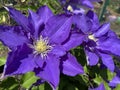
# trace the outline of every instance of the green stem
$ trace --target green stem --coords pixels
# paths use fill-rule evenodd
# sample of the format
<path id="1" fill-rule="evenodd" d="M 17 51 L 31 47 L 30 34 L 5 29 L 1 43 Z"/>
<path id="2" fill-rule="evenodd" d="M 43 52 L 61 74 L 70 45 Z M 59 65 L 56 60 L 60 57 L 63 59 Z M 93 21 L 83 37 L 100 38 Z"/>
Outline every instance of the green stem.
<path id="1" fill-rule="evenodd" d="M 100 12 L 99 19 L 101 22 L 103 20 L 103 16 L 106 11 L 106 9 L 109 4 L 110 0 L 105 0 L 103 4 L 102 8 Z"/>

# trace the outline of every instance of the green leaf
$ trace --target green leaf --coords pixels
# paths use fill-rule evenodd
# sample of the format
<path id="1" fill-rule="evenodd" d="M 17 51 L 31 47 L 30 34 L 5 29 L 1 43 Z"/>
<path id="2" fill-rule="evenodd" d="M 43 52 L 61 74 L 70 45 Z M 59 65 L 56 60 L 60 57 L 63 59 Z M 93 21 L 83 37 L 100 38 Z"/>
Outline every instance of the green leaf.
<path id="1" fill-rule="evenodd" d="M 17 80 L 16 79 L 12 77 L 9 77 L 7 78 L 0 83 L 0 90 L 17 90 L 19 88 L 19 84 Z"/>
<path id="2" fill-rule="evenodd" d="M 21 83 L 24 88 L 28 88 L 34 83 L 35 83 L 38 78 L 35 76 L 33 72 L 28 72 L 27 74 L 23 75 L 21 79 Z"/>
<path id="3" fill-rule="evenodd" d="M 104 80 L 101 76 L 96 74 L 96 78 L 92 80 L 97 84 L 100 85 L 102 83 L 104 83 L 105 89 L 106 90 L 111 90 L 107 82 L 105 81 Z"/>
<path id="4" fill-rule="evenodd" d="M 114 90 L 120 90 L 120 84 L 118 84 Z"/>
<path id="5" fill-rule="evenodd" d="M 116 74 L 108 70 L 107 71 L 108 79 L 109 81 L 112 80 L 112 79 L 115 75 Z"/>
<path id="6" fill-rule="evenodd" d="M 34 90 L 45 90 L 44 87 L 46 85 L 42 84 L 38 86 L 35 86 L 31 89 Z"/>
<path id="7" fill-rule="evenodd" d="M 108 83 L 104 81 L 105 90 L 111 90 L 111 89 L 108 84 Z"/>
<path id="8" fill-rule="evenodd" d="M 104 70 L 100 70 L 100 76 L 104 79 L 106 79 L 110 81 L 111 79 L 112 81 L 112 79 L 115 75 L 116 74 L 107 69 L 102 69 Z"/>
<path id="9" fill-rule="evenodd" d="M 0 66 L 4 65 L 6 61 L 6 58 L 4 57 L 0 57 Z"/>
<path id="10" fill-rule="evenodd" d="M 92 80 L 99 85 L 100 84 L 102 84 L 100 83 L 104 81 L 103 80 L 101 76 L 98 75 L 97 74 L 95 79 Z"/>

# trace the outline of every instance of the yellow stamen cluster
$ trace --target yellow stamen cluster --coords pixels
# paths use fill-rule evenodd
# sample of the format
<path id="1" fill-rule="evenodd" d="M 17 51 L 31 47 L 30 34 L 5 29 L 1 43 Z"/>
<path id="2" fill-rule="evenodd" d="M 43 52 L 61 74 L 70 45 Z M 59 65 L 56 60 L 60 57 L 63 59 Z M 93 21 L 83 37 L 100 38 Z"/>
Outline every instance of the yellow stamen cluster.
<path id="1" fill-rule="evenodd" d="M 46 38 L 42 38 L 44 37 L 40 36 L 40 39 L 35 42 L 34 46 L 35 52 L 34 53 L 42 55 L 40 56 L 42 57 L 46 56 L 49 51 L 51 50 L 52 46 L 48 45 L 48 39 Z"/>
<path id="2" fill-rule="evenodd" d="M 45 42 L 42 40 L 40 40 L 36 42 L 35 49 L 37 52 L 42 53 L 46 51 L 48 47 L 47 46 Z"/>

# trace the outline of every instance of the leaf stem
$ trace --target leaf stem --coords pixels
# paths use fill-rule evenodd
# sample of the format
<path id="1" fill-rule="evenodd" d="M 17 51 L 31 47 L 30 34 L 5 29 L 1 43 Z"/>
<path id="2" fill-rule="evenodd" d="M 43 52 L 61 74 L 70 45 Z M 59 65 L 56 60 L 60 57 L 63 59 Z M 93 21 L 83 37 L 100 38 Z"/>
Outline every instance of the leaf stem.
<path id="1" fill-rule="evenodd" d="M 103 20 L 103 16 L 106 11 L 106 9 L 109 4 L 110 0 L 105 0 L 102 7 L 100 12 L 99 19 L 101 22 Z"/>

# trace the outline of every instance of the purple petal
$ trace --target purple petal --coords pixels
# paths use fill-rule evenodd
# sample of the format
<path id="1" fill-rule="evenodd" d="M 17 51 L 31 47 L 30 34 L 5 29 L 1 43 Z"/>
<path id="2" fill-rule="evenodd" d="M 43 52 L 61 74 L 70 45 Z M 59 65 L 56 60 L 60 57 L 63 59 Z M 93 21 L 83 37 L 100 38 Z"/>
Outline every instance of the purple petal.
<path id="1" fill-rule="evenodd" d="M 108 33 L 108 37 L 114 37 L 114 38 L 118 37 L 116 33 L 112 30 L 109 30 Z"/>
<path id="2" fill-rule="evenodd" d="M 101 37 L 101 36 L 106 34 L 110 29 L 110 24 L 108 23 L 104 24 L 99 28 L 101 29 L 97 29 L 99 30 L 95 33 L 94 34 L 95 37 Z"/>
<path id="3" fill-rule="evenodd" d="M 45 63 L 43 68 L 41 69 L 39 73 L 36 73 L 37 75 L 38 76 L 46 81 L 54 88 L 56 88 L 58 86 L 59 82 L 59 73 L 60 75 L 59 68 L 59 62 L 58 58 L 57 58 L 53 55 L 48 55 L 48 56 L 45 61 L 47 63 Z"/>
<path id="4" fill-rule="evenodd" d="M 87 61 L 88 65 L 92 65 L 90 66 L 95 65 L 98 63 L 99 59 L 99 58 L 96 54 L 96 53 L 87 48 L 85 48 L 86 58 L 87 56 Z"/>
<path id="5" fill-rule="evenodd" d="M 59 16 L 55 16 L 49 19 L 46 25 L 46 28 L 44 34 L 45 32 L 47 36 L 50 37 L 51 42 L 60 44 L 62 42 L 68 38 L 71 26 L 72 22 L 72 18 L 70 17 L 68 17 L 64 15 L 57 15 Z"/>
<path id="6" fill-rule="evenodd" d="M 40 68 L 44 67 L 45 59 L 43 58 L 39 55 L 34 55 L 34 62 L 35 62 L 38 67 L 39 65 L 39 69 Z"/>
<path id="7" fill-rule="evenodd" d="M 60 46 L 57 46 L 53 47 L 52 51 L 49 53 L 51 53 L 57 56 L 62 56 L 66 54 L 65 49 L 64 47 L 63 49 L 63 47 L 59 45 Z"/>
<path id="8" fill-rule="evenodd" d="M 11 7 L 5 7 L 9 12 L 11 17 L 20 25 L 22 25 L 26 31 L 30 31 L 29 24 L 27 17 L 24 15 L 19 11 Z"/>
<path id="9" fill-rule="evenodd" d="M 87 33 L 89 29 L 88 26 L 87 20 L 84 14 L 80 14 L 82 15 L 79 14 L 78 15 L 74 15 L 73 17 L 73 21 L 76 26 L 77 24 L 77 26 L 82 32 Z M 81 22 L 82 20 L 82 24 Z"/>
<path id="10" fill-rule="evenodd" d="M 84 72 L 83 67 L 79 64 L 74 56 L 69 53 L 68 55 L 63 57 L 64 58 L 60 58 L 63 60 L 61 64 L 61 67 L 62 71 L 61 69 L 62 73 L 63 73 L 67 75 L 74 76 L 78 74 L 83 74 Z"/>
<path id="11" fill-rule="evenodd" d="M 109 82 L 109 86 L 111 86 L 116 87 L 118 83 L 119 85 L 120 83 L 120 77 L 116 76 Z"/>
<path id="12" fill-rule="evenodd" d="M 34 12 L 30 10 L 29 11 L 29 15 L 28 20 L 29 18 L 29 22 L 31 25 L 31 29 L 35 32 L 33 32 L 36 38 L 39 38 L 40 34 L 40 33 L 42 29 L 41 27 L 44 26 L 43 23 L 43 19 L 39 18 L 41 17 L 39 16 Z"/>
<path id="13" fill-rule="evenodd" d="M 27 72 L 31 71 L 35 68 L 36 64 L 34 63 L 34 59 L 33 55 L 29 55 L 33 52 L 32 51 L 28 46 L 24 44 L 23 46 L 17 48 L 17 50 L 15 51 L 10 52 L 8 56 L 7 61 L 5 65 L 4 71 L 4 75 L 12 75 L 19 74 L 23 74 Z"/>
<path id="14" fill-rule="evenodd" d="M 99 19 L 96 13 L 90 10 L 89 10 L 86 15 L 86 16 L 90 18 L 88 19 L 92 22 L 92 26 L 90 31 L 95 32 L 93 31 L 97 30 L 100 25 L 99 20 Z"/>
<path id="15" fill-rule="evenodd" d="M 63 43 L 63 47 L 68 51 L 71 49 L 76 47 L 82 43 L 85 38 L 85 35 L 81 34 L 83 33 L 71 32 L 71 34 L 67 41 Z"/>
<path id="16" fill-rule="evenodd" d="M 82 8 L 78 9 L 77 9 L 72 12 L 72 13 L 77 14 L 84 14 L 85 12 L 86 11 Z"/>
<path id="17" fill-rule="evenodd" d="M 0 26 L 0 40 L 7 46 L 12 49 L 20 45 L 24 45 L 22 44 L 27 43 L 29 42 L 27 38 L 23 35 L 20 33 L 19 32 L 20 28 L 18 27 L 12 27 Z M 17 31 L 18 31 L 18 32 L 17 33 Z"/>
<path id="18" fill-rule="evenodd" d="M 101 53 L 98 54 L 101 56 L 101 59 L 103 63 L 109 70 L 113 72 L 115 68 L 114 63 L 112 58 L 113 57 L 107 54 Z"/>
<path id="19" fill-rule="evenodd" d="M 89 87 L 89 90 L 105 90 L 104 84 L 102 82 L 97 88 L 91 89 Z"/>
<path id="20" fill-rule="evenodd" d="M 118 38 L 114 37 L 110 38 L 109 38 L 102 40 L 104 39 L 99 39 L 98 43 L 98 47 L 97 48 L 102 50 L 107 51 L 115 55 L 116 55 L 120 56 L 120 40 Z"/>
<path id="21" fill-rule="evenodd" d="M 81 2 L 83 3 L 81 4 L 90 8 L 94 8 L 93 7 L 92 3 L 88 0 L 84 0 Z"/>
<path id="22" fill-rule="evenodd" d="M 53 16 L 53 15 L 52 11 L 47 7 L 49 6 L 43 6 L 38 9 L 37 13 L 39 16 L 44 22 L 45 24 L 49 18 Z"/>

